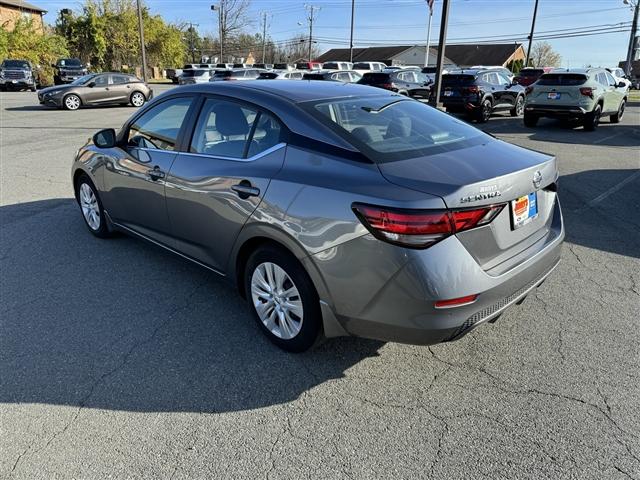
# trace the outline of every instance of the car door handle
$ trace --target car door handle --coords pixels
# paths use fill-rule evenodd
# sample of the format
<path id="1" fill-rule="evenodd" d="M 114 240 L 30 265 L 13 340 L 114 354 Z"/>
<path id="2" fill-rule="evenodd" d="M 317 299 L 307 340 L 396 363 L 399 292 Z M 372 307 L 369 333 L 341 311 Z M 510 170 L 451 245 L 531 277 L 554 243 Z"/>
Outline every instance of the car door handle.
<path id="1" fill-rule="evenodd" d="M 251 196 L 259 196 L 261 191 L 257 188 L 251 185 L 251 183 L 245 180 L 244 180 L 237 184 L 232 186 L 231 189 L 237 193 L 240 198 L 245 199 L 249 198 Z"/>
<path id="2" fill-rule="evenodd" d="M 148 170 L 147 173 L 150 178 L 155 181 L 156 180 L 165 178 L 165 172 L 161 170 L 157 165 L 153 168 Z"/>

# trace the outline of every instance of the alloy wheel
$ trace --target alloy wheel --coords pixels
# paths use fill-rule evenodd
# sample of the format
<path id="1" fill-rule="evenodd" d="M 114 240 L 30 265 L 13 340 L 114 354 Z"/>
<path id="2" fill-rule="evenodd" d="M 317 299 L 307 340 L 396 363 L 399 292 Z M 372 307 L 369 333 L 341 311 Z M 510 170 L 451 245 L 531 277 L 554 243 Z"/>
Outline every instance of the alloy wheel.
<path id="1" fill-rule="evenodd" d="M 79 194 L 80 204 L 84 218 L 91 229 L 95 231 L 99 230 L 101 222 L 99 206 L 96 196 L 91 187 L 86 183 L 82 183 L 80 187 Z"/>
<path id="2" fill-rule="evenodd" d="M 258 265 L 253 272 L 251 280 L 251 293 L 253 305 L 262 323 L 272 334 L 281 339 L 286 340 L 294 338 L 301 330 L 304 316 L 302 300 L 298 289 L 288 274 L 277 264 L 270 262 L 265 262 Z"/>
<path id="3" fill-rule="evenodd" d="M 70 95 L 65 98 L 64 102 L 67 109 L 71 110 L 75 110 L 79 108 L 81 102 L 79 97 L 75 95 Z"/>
<path id="4" fill-rule="evenodd" d="M 489 101 L 485 101 L 482 105 L 482 118 L 484 122 L 488 121 L 490 119 L 491 113 L 491 104 Z"/>
<path id="5" fill-rule="evenodd" d="M 516 103 L 516 115 L 519 116 L 523 115 L 524 109 L 524 99 L 521 97 L 519 97 Z"/>
<path id="6" fill-rule="evenodd" d="M 132 105 L 136 106 L 134 107 L 139 107 L 143 105 L 145 101 L 145 96 L 141 93 L 137 92 L 132 95 L 131 100 Z"/>

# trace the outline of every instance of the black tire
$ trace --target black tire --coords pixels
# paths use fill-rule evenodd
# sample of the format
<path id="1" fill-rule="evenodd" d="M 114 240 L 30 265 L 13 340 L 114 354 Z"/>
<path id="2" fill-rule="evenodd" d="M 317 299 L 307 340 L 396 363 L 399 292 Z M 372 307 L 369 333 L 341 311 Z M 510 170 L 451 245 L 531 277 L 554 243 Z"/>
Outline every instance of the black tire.
<path id="1" fill-rule="evenodd" d="M 246 297 L 253 316 L 264 334 L 276 345 L 282 349 L 291 352 L 303 352 L 312 347 L 318 338 L 321 330 L 322 319 L 318 294 L 308 274 L 294 256 L 282 248 L 272 245 L 266 245 L 258 248 L 251 254 L 247 261 L 244 272 L 244 284 Z M 271 331 L 263 322 L 257 312 L 252 296 L 251 281 L 254 273 L 259 266 L 268 262 L 279 266 L 291 280 L 298 291 L 303 311 L 300 329 L 296 335 L 289 339 L 283 339 Z M 276 326 L 281 322 L 276 318 Z"/>
<path id="2" fill-rule="evenodd" d="M 533 128 L 537 125 L 539 118 L 537 115 L 530 113 L 525 112 L 523 117 L 524 123 L 526 127 Z"/>
<path id="3" fill-rule="evenodd" d="M 583 121 L 584 130 L 588 131 L 592 131 L 596 130 L 599 124 L 600 119 L 602 110 L 600 104 L 597 104 L 592 112 L 585 114 Z"/>
<path id="4" fill-rule="evenodd" d="M 76 199 L 80 208 L 85 225 L 92 234 L 99 238 L 107 238 L 113 235 L 109 229 L 100 197 L 94 184 L 86 174 L 82 174 L 76 179 L 75 186 Z M 81 197 L 82 193 L 83 185 L 86 185 L 92 192 L 96 200 L 99 217 L 98 216 L 99 224 L 97 227 L 90 224 L 84 212 L 83 205 L 83 201 Z"/>
<path id="5" fill-rule="evenodd" d="M 627 100 L 623 99 L 616 114 L 611 115 L 610 118 L 610 122 L 613 123 L 619 123 L 622 118 L 624 114 L 625 109 L 626 101 Z"/>
<path id="6" fill-rule="evenodd" d="M 516 104 L 513 106 L 515 107 L 510 110 L 510 115 L 513 117 L 517 117 L 523 115 L 524 111 L 524 106 L 525 100 L 523 96 L 518 96 L 516 100 Z"/>
<path id="7" fill-rule="evenodd" d="M 481 104 L 476 114 L 476 119 L 478 123 L 484 123 L 488 122 L 491 116 L 492 110 L 492 103 L 490 99 L 484 99 Z"/>
<path id="8" fill-rule="evenodd" d="M 79 96 L 75 94 L 68 94 L 63 98 L 62 105 L 64 109 L 74 111 L 79 109 L 82 104 L 82 102 Z"/>
<path id="9" fill-rule="evenodd" d="M 131 106 L 138 108 L 142 106 L 143 106 L 146 101 L 146 97 L 142 92 L 138 91 L 133 91 L 135 92 L 132 92 L 129 98 L 129 102 Z M 139 103 L 140 101 L 141 98 L 141 103 Z"/>
<path id="10" fill-rule="evenodd" d="M 32 86 L 31 88 L 30 86 L 30 91 L 32 92 L 36 92 L 37 90 L 36 86 Z"/>

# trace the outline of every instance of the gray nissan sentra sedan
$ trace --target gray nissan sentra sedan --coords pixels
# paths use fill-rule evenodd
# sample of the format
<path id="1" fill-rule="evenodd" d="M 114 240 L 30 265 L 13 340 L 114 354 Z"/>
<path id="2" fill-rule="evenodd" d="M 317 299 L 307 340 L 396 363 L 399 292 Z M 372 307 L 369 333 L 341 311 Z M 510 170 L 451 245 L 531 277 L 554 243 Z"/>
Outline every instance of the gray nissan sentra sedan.
<path id="1" fill-rule="evenodd" d="M 424 345 L 457 339 L 476 326 L 497 317 L 539 285 L 558 264 L 564 231 L 557 189 L 556 158 L 499 141 L 457 119 L 412 99 L 371 87 L 338 82 L 285 81 L 220 82 L 178 88 L 161 95 L 132 116 L 117 134 L 112 128 L 98 132 L 78 153 L 71 172 L 76 196 L 89 231 L 102 238 L 117 230 L 138 236 L 214 271 L 236 284 L 264 333 L 277 345 L 293 352 L 311 347 L 319 336 L 349 335 Z"/>

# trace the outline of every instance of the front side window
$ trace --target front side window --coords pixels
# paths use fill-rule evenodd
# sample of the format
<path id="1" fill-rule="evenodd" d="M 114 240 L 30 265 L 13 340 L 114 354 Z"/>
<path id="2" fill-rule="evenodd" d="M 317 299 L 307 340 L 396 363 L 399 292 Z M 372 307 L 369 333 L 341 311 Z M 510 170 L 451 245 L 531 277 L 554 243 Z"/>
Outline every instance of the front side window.
<path id="1" fill-rule="evenodd" d="M 324 123 L 357 147 L 374 161 L 381 163 L 432 154 L 462 148 L 479 143 L 485 138 L 482 132 L 455 118 L 431 108 L 419 102 L 408 100 L 398 100 L 388 96 L 368 98 L 334 99 L 326 101 L 305 103 L 301 105 Z"/>
<path id="2" fill-rule="evenodd" d="M 176 147 L 178 135 L 192 101 L 191 97 L 180 97 L 165 101 L 148 110 L 131 125 L 128 135 L 128 146 L 135 148 L 149 148 L 173 151 Z"/>

